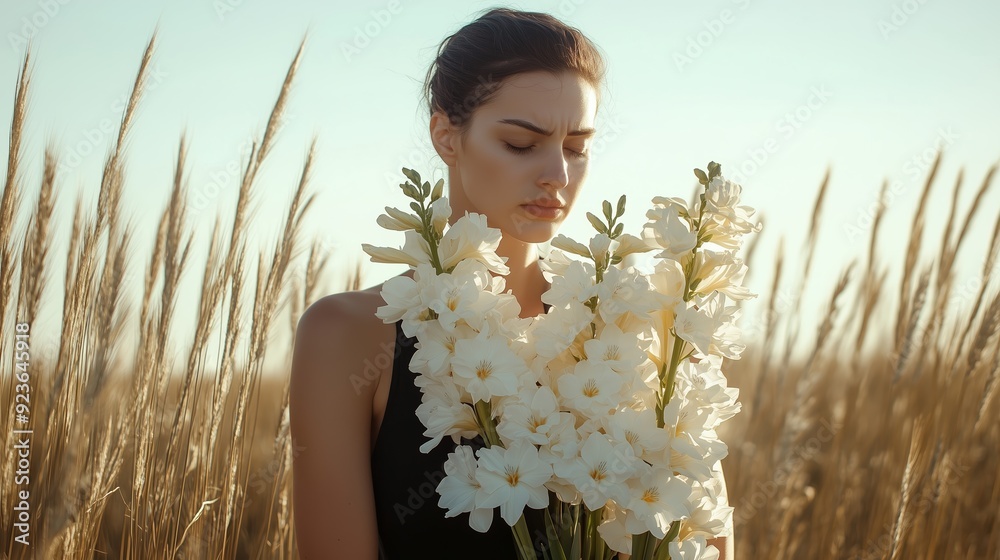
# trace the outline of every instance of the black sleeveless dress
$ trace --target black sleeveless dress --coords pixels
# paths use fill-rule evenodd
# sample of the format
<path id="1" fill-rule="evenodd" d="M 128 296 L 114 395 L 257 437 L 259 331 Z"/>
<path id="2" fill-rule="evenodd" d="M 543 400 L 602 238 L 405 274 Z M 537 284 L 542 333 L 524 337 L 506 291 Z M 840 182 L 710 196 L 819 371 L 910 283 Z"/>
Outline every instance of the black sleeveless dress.
<path id="1" fill-rule="evenodd" d="M 403 560 L 433 558 L 437 560 L 453 560 L 475 558 L 481 560 L 518 560 L 511 527 L 505 522 L 496 507 L 492 524 L 486 533 L 480 533 L 469 526 L 469 513 L 463 513 L 451 518 L 444 518 L 446 510 L 438 505 L 439 496 L 435 489 L 445 475 L 443 466 L 448 454 L 456 448 L 451 438 L 446 437 L 426 455 L 418 447 L 428 439 L 423 435 L 424 427 L 415 412 L 421 401 L 420 389 L 413 383 L 416 376 L 408 367 L 414 353 L 416 338 L 404 335 L 399 320 L 395 325 L 396 338 L 392 374 L 385 412 L 371 456 L 371 470 L 379 538 L 379 560 Z M 543 510 L 525 507 L 524 514 L 539 559 L 544 535 Z M 482 437 L 465 442 L 476 450 L 484 445 Z"/>

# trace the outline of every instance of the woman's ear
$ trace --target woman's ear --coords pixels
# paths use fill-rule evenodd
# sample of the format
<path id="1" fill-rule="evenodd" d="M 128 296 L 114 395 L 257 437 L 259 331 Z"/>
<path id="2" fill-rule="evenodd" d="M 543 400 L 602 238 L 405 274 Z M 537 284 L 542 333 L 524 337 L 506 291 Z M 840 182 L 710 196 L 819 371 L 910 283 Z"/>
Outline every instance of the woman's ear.
<path id="1" fill-rule="evenodd" d="M 435 149 L 438 154 L 445 163 L 450 167 L 454 167 L 457 163 L 457 153 L 455 148 L 458 143 L 459 137 L 459 131 L 452 125 L 448 116 L 443 111 L 436 111 L 432 113 L 429 126 L 430 136 Z"/>

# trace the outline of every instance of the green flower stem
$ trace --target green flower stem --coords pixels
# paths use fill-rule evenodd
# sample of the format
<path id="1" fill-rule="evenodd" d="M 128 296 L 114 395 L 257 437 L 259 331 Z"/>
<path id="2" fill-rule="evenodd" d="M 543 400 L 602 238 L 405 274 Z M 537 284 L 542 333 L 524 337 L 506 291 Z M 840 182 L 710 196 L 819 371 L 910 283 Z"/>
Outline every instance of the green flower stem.
<path id="1" fill-rule="evenodd" d="M 671 525 L 665 536 L 659 543 L 657 546 L 653 556 L 653 560 L 670 560 L 669 543 L 676 540 L 679 534 L 680 528 L 680 520 L 675 520 Z"/>
<path id="2" fill-rule="evenodd" d="M 489 402 L 480 400 L 474 405 L 475 413 L 486 447 L 489 448 L 495 445 L 500 445 L 500 441 L 491 412 L 491 406 Z M 519 560 L 537 560 L 531 538 L 524 515 L 522 514 L 518 521 L 511 527 L 517 548 Z"/>
<path id="3" fill-rule="evenodd" d="M 480 400 L 475 404 L 474 408 L 477 420 L 481 429 L 481 434 L 487 447 L 491 447 L 495 445 L 500 445 L 500 439 L 496 430 L 496 426 L 491 414 L 491 404 L 487 401 Z"/>
<path id="4" fill-rule="evenodd" d="M 423 230 L 422 235 L 428 243 L 431 253 L 431 262 L 438 274 L 442 274 L 444 270 L 438 254 L 438 245 L 437 232 L 433 229 L 432 217 L 429 206 L 425 205 L 425 200 L 421 198 L 420 205 L 422 210 L 420 215 L 423 226 Z"/>
<path id="5" fill-rule="evenodd" d="M 673 394 L 677 368 L 682 360 L 681 356 L 685 341 L 674 332 L 673 349 L 669 365 L 665 370 L 661 370 L 659 374 L 660 386 L 660 392 L 656 407 L 658 427 L 664 427 L 663 410 L 670 401 Z M 697 251 L 704 241 L 701 230 L 705 203 L 705 195 L 703 192 L 700 196 L 699 214 L 694 228 L 697 232 L 697 241 L 691 252 L 691 257 L 684 268 L 685 280 L 682 297 L 685 302 L 690 301 L 694 295 L 693 282 L 694 266 Z M 690 356 L 690 352 L 685 358 Z"/>
<path id="6" fill-rule="evenodd" d="M 647 530 L 641 534 L 632 536 L 632 552 L 630 556 L 630 560 L 651 560 L 653 551 L 655 540 Z"/>
<path id="7" fill-rule="evenodd" d="M 531 538 L 529 533 L 524 515 L 522 515 L 512 528 L 512 530 L 517 547 L 518 555 L 519 560 L 537 560 Z"/>
<path id="8" fill-rule="evenodd" d="M 600 538 L 600 536 L 597 530 L 603 515 L 603 507 L 590 513 L 591 521 L 591 532 L 589 536 L 589 540 L 591 544 L 591 553 L 593 560 L 602 560 L 603 547 Z"/>
<path id="9" fill-rule="evenodd" d="M 605 544 L 598 531 L 598 527 L 603 518 L 604 510 L 604 506 L 593 511 L 585 510 L 584 532 L 583 532 L 581 556 L 582 560 L 603 560 L 603 556 L 605 551 Z"/>

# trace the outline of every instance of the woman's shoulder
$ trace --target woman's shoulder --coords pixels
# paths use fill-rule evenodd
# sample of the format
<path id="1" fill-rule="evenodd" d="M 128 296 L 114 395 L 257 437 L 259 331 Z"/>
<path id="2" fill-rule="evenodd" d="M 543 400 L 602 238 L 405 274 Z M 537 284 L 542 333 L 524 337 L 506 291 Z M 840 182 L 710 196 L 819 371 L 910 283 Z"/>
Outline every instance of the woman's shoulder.
<path id="1" fill-rule="evenodd" d="M 386 304 L 381 295 L 382 283 L 369 288 L 326 295 L 309 305 L 299 318 L 295 336 L 295 348 L 293 362 L 293 379 L 299 370 L 306 377 L 337 375 L 339 370 L 356 376 L 365 366 L 365 358 L 378 353 L 386 343 L 394 341 L 394 325 L 385 323 L 375 315 L 377 309 Z M 303 367 L 296 368 L 294 362 L 297 358 Z M 360 384 L 369 387 L 376 384 Z"/>

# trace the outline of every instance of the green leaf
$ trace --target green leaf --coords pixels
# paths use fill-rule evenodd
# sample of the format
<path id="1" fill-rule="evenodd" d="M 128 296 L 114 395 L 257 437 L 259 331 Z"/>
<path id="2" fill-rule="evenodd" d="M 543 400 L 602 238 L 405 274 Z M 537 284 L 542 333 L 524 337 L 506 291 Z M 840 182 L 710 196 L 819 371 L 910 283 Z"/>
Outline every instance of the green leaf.
<path id="1" fill-rule="evenodd" d="M 612 256 L 609 262 L 613 265 L 620 263 L 623 259 L 623 257 L 617 255 L 613 256 Z"/>
<path id="2" fill-rule="evenodd" d="M 548 550 L 552 550 L 552 556 L 553 560 L 568 560 L 553 523 L 548 508 L 544 509 L 544 516 L 546 535 L 548 542 L 548 549 L 542 549 L 546 556 L 549 557 Z"/>
<path id="3" fill-rule="evenodd" d="M 669 547 L 669 543 L 666 541 L 661 541 L 655 550 L 653 556 L 653 560 L 670 560 Z"/>
<path id="4" fill-rule="evenodd" d="M 626 201 L 626 197 L 623 193 L 618 201 L 617 206 L 617 216 L 621 216 L 624 215 Z"/>
<path id="5" fill-rule="evenodd" d="M 699 180 L 702 185 L 706 184 L 709 180 L 705 172 L 698 168 L 694 168 L 694 173 Z"/>
<path id="6" fill-rule="evenodd" d="M 612 212 L 611 214 L 612 208 L 610 202 L 605 199 L 602 204 L 602 208 L 604 215 L 609 222 L 612 220 Z"/>
<path id="7" fill-rule="evenodd" d="M 575 559 L 581 558 L 582 552 L 582 545 L 581 538 L 582 530 L 580 527 L 579 522 L 577 522 L 576 529 L 574 534 L 569 557 Z"/>
<path id="8" fill-rule="evenodd" d="M 601 221 L 598 217 L 591 213 L 587 211 L 586 217 L 599 233 L 608 233 L 607 225 Z"/>

